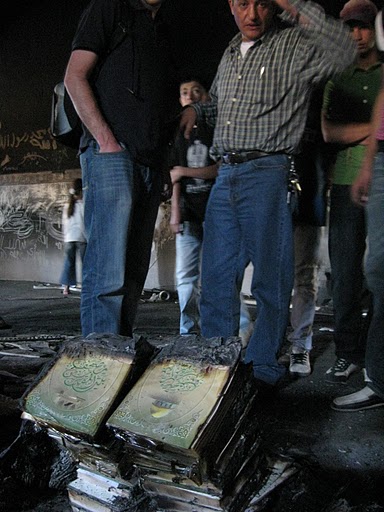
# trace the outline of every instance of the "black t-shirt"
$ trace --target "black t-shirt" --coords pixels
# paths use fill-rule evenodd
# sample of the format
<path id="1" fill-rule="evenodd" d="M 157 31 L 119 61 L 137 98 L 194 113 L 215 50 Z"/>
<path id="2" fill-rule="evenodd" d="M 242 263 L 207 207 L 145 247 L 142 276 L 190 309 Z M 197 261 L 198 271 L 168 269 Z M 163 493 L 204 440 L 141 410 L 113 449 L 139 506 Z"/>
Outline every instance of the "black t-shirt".
<path id="1" fill-rule="evenodd" d="M 171 167 L 179 165 L 186 167 L 197 168 L 209 166 L 215 163 L 209 156 L 209 149 L 212 143 L 213 131 L 205 123 L 201 123 L 194 128 L 189 139 L 185 139 L 184 134 L 178 130 L 175 139 L 174 144 L 171 150 L 170 165 Z M 204 221 L 206 207 L 211 189 L 215 179 L 210 180 L 185 177 L 180 180 L 181 186 L 181 196 L 180 200 L 181 214 L 181 221 L 187 221 L 201 223 Z"/>
<path id="2" fill-rule="evenodd" d="M 121 18 L 120 9 L 120 0 L 92 0 L 82 15 L 72 46 L 72 50 L 79 49 L 89 50 L 97 54 L 102 64 L 97 73 L 94 84 L 94 91 L 100 108 L 117 139 L 125 144 L 134 159 L 147 165 L 158 166 L 159 158 L 169 138 L 169 123 L 176 116 L 178 109 L 178 76 L 171 56 L 169 30 L 162 16 L 161 7 L 153 20 L 149 10 L 144 7 L 140 0 L 128 0 L 128 33 L 122 42 L 107 57 L 106 55 L 113 32 Z M 91 135 L 85 132 L 81 142 L 82 147 L 86 146 Z"/>

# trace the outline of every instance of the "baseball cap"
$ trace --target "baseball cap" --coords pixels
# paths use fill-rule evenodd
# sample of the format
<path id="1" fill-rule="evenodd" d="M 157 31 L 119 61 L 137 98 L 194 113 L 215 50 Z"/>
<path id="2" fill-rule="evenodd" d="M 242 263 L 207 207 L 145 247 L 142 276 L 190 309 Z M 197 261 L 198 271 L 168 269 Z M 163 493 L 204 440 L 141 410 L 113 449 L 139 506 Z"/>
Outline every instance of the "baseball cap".
<path id="1" fill-rule="evenodd" d="M 340 17 L 344 23 L 348 23 L 352 21 L 357 21 L 374 27 L 375 23 L 375 19 L 378 12 L 377 8 L 373 2 L 369 0 L 349 0 L 344 6 L 340 13 Z"/>
<path id="2" fill-rule="evenodd" d="M 380 51 L 384 51 L 384 26 L 383 21 L 384 23 L 383 14 L 383 10 L 379 10 L 381 11 L 377 14 L 375 21 L 375 28 L 376 42 L 377 46 Z"/>

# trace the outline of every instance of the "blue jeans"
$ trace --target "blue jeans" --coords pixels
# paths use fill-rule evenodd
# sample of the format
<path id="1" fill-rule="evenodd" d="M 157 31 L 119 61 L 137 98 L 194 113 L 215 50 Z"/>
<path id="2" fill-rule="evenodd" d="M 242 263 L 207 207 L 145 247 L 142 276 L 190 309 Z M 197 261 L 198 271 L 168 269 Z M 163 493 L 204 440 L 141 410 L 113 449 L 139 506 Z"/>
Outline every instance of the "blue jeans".
<path id="1" fill-rule="evenodd" d="M 295 265 L 294 287 L 292 299 L 291 320 L 291 324 L 293 331 L 289 334 L 288 338 L 292 345 L 299 349 L 308 351 L 312 350 L 313 325 L 316 309 L 316 303 L 318 288 L 318 270 L 320 266 L 320 243 L 322 230 L 321 227 L 308 224 L 301 223 L 294 226 L 294 243 Z"/>
<path id="2" fill-rule="evenodd" d="M 384 217 L 384 153 L 378 153 L 375 160 L 373 179 L 371 184 L 367 208 L 368 238 L 368 253 L 366 263 L 366 276 L 367 284 L 373 296 L 373 312 L 367 338 L 366 356 L 365 360 L 367 373 L 371 381 L 368 386 L 384 400 L 384 225 L 383 221 Z"/>
<path id="3" fill-rule="evenodd" d="M 73 286 L 77 284 L 76 273 L 76 258 L 78 253 L 80 257 L 82 262 L 83 262 L 86 249 L 87 245 L 85 242 L 78 242 L 74 241 L 72 242 L 66 242 L 64 245 L 65 260 L 60 282 L 60 283 L 64 285 Z"/>
<path id="4" fill-rule="evenodd" d="M 200 281 L 201 257 L 203 238 L 203 225 L 197 222 L 183 221 L 183 232 L 176 235 L 176 280 L 180 311 L 180 334 L 200 334 Z M 240 324 L 239 328 L 246 333 L 251 325 L 251 317 L 246 305 L 243 301 L 241 301 L 240 316 Z M 233 292 L 239 293 L 238 287 Z"/>
<path id="5" fill-rule="evenodd" d="M 206 211 L 203 243 L 201 312 L 202 334 L 206 337 L 221 336 L 225 338 L 238 334 L 240 299 L 232 292 L 238 285 L 239 273 L 244 257 L 253 263 L 251 291 L 257 305 L 257 317 L 254 330 L 247 347 L 245 358 L 246 363 L 253 362 L 254 377 L 273 385 L 286 373 L 286 367 L 277 363 L 277 354 L 283 342 L 288 322 L 290 298 L 293 284 L 293 238 L 291 205 L 287 204 L 287 177 L 291 160 L 285 155 L 273 155 L 237 165 L 222 165 L 211 192 Z"/>
<path id="6" fill-rule="evenodd" d="M 367 327 L 362 315 L 364 293 L 366 293 L 364 274 L 364 257 L 366 249 L 366 222 L 364 209 L 354 204 L 350 197 L 350 185 L 333 185 L 331 191 L 329 235 L 329 253 L 331 269 L 331 281 L 334 312 L 334 340 L 336 357 L 345 359 L 357 365 L 364 366 Z"/>
<path id="7" fill-rule="evenodd" d="M 137 307 L 148 271 L 154 228 L 160 201 L 161 175 L 142 165 L 133 162 L 127 150 L 116 153 L 99 153 L 97 145 L 93 143 L 81 154 L 80 160 L 82 171 L 84 199 L 84 221 L 88 244 L 84 259 L 81 304 L 81 320 L 83 337 L 91 333 L 108 333 L 132 336 Z"/>
<path id="8" fill-rule="evenodd" d="M 176 235 L 176 281 L 180 312 L 180 334 L 200 333 L 200 314 L 199 310 L 200 290 L 200 273 L 201 251 L 203 236 L 203 226 L 195 222 L 183 222 L 183 232 Z"/>

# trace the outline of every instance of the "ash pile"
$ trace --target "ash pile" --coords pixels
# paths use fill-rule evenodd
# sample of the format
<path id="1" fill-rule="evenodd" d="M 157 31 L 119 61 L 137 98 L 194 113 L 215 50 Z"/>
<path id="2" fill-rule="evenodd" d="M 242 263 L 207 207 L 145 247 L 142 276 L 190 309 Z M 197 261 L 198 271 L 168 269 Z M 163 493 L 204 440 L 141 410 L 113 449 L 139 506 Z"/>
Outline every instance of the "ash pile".
<path id="1" fill-rule="evenodd" d="M 23 421 L 45 431 L 51 440 L 69 455 L 75 469 L 63 475 L 72 512 L 88 511 L 95 512 L 194 512 L 215 511 L 238 512 L 262 510 L 263 499 L 298 469 L 293 462 L 276 458 L 265 452 L 262 441 L 256 389 L 251 366 L 241 363 L 241 341 L 237 338 L 204 338 L 196 336 L 179 336 L 156 342 L 142 338 L 128 338 L 104 334 L 72 339 L 65 343 L 55 358 L 40 373 L 22 397 Z"/>

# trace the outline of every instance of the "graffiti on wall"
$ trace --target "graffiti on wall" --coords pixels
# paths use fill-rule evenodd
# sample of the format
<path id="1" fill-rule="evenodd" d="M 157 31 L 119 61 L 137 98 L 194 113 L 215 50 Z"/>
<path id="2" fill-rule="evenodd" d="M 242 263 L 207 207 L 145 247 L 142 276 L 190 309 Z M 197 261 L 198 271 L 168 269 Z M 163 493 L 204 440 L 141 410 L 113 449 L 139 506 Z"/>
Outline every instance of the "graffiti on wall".
<path id="1" fill-rule="evenodd" d="M 67 198 L 67 189 L 65 184 L 32 184 L 34 185 L 4 186 L 0 188 L 0 261 L 5 262 L 16 260 L 24 262 L 33 261 L 43 261 L 53 251 L 63 251 L 63 239 L 61 222 L 62 210 Z"/>
<path id="2" fill-rule="evenodd" d="M 21 171 L 61 170 L 64 168 L 75 167 L 79 166 L 75 151 L 59 144 L 53 137 L 49 128 L 44 128 L 27 132 L 16 133 L 14 132 L 7 132 L 5 125 L 0 120 L 0 173 L 12 173 Z"/>

